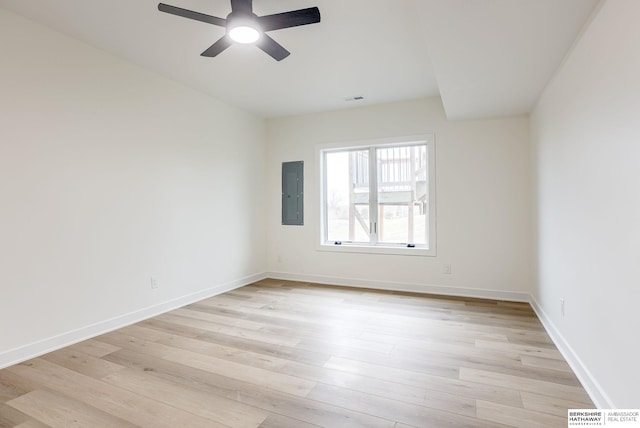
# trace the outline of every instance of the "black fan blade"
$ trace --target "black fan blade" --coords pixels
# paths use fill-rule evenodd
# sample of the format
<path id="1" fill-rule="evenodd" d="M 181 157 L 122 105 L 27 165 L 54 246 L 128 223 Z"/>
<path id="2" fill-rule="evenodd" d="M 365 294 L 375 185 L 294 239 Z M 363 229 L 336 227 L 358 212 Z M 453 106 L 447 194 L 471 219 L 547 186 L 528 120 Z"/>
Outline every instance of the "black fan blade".
<path id="1" fill-rule="evenodd" d="M 214 57 L 216 56 L 229 47 L 233 43 L 231 39 L 225 35 L 217 41 L 211 46 L 201 54 L 201 56 L 210 57 Z"/>
<path id="2" fill-rule="evenodd" d="M 193 11 L 161 3 L 158 3 L 158 10 L 167 13 L 191 19 L 215 25 L 225 27 L 226 23 L 225 19 L 213 16 L 208 15 Z"/>
<path id="3" fill-rule="evenodd" d="M 258 21 L 263 31 L 268 31 L 292 27 L 316 23 L 320 22 L 320 10 L 316 7 L 304 9 L 258 17 Z"/>
<path id="4" fill-rule="evenodd" d="M 273 58 L 278 61 L 280 61 L 290 55 L 290 52 L 283 47 L 278 43 L 266 34 L 263 33 L 260 38 L 256 43 L 258 47 Z"/>

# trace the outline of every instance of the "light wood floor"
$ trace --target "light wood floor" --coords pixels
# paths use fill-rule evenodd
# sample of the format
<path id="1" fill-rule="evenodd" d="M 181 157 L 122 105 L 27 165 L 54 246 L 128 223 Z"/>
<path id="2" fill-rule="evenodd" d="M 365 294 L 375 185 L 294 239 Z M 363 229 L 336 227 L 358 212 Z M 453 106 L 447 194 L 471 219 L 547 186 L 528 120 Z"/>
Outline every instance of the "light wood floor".
<path id="1" fill-rule="evenodd" d="M 0 371 L 0 426 L 35 427 L 260 427 L 264 428 L 345 427 L 566 427 L 567 408 L 592 408 L 591 401 L 527 304 L 415 295 L 265 280 L 8 368 Z"/>

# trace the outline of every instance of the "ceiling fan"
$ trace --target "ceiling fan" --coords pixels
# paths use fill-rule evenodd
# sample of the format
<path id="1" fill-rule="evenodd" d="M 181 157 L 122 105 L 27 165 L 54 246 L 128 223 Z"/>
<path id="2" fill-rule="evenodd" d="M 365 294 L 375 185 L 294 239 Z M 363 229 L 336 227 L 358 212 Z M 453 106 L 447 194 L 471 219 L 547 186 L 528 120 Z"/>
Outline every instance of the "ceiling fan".
<path id="1" fill-rule="evenodd" d="M 219 26 L 226 29 L 225 35 L 204 51 L 201 55 L 208 57 L 215 57 L 235 42 L 249 44 L 253 43 L 262 50 L 276 60 L 280 61 L 290 55 L 290 52 L 265 33 L 269 31 L 316 23 L 320 22 L 320 13 L 318 8 L 314 7 L 264 16 L 258 16 L 253 13 L 252 0 L 231 0 L 231 12 L 225 19 L 162 3 L 158 4 L 158 9 L 163 12 Z"/>

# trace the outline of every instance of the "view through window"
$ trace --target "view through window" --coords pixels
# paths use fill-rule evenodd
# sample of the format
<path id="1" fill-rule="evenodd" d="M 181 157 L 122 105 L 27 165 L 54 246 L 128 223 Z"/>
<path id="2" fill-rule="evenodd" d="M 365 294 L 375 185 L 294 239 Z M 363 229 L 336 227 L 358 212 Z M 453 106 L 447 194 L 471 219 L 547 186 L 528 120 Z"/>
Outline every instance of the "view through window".
<path id="1" fill-rule="evenodd" d="M 429 248 L 433 221 L 432 198 L 430 194 L 432 176 L 429 144 L 425 141 L 412 143 L 326 150 L 322 152 L 324 193 L 323 208 L 323 243 L 337 245 L 348 244 L 394 246 Z"/>

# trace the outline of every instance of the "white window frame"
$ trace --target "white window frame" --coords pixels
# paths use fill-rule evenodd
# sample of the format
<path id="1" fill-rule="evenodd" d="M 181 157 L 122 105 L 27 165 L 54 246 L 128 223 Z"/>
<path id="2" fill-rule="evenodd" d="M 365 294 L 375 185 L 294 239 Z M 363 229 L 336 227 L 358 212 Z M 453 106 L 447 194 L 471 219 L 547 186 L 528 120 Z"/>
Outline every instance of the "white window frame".
<path id="1" fill-rule="evenodd" d="M 417 256 L 436 256 L 436 206 L 435 167 L 435 138 L 433 134 L 422 134 L 422 135 L 403 137 L 378 139 L 344 143 L 333 143 L 316 145 L 316 165 L 318 165 L 317 184 L 319 191 L 319 199 L 320 218 L 317 236 L 317 250 L 324 251 Z M 428 240 L 426 244 L 413 247 L 399 244 L 355 242 L 344 242 L 338 245 L 333 242 L 325 240 L 327 225 L 325 203 L 327 199 L 325 154 L 326 153 L 368 148 L 374 151 L 378 148 L 383 148 L 396 146 L 419 145 L 425 143 L 427 147 L 428 167 Z M 377 179 L 374 175 L 370 181 L 373 187 L 370 191 L 371 198 L 375 198 L 375 203 L 377 206 Z M 374 227 L 376 241 L 377 239 L 377 223 Z M 374 213 L 375 219 L 371 221 L 377 221 L 377 213 Z M 374 170 L 370 172 L 371 176 L 375 174 Z"/>

